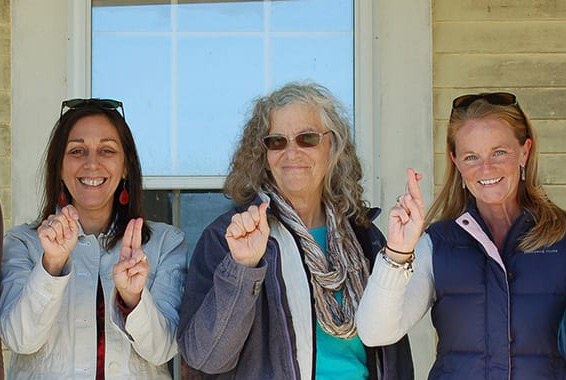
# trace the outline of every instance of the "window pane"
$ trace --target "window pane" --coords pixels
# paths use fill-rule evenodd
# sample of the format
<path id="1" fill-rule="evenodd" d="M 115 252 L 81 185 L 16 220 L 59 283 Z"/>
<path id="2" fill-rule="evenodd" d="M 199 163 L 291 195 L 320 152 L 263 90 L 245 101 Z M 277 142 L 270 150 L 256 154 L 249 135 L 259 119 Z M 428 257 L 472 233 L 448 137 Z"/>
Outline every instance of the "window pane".
<path id="1" fill-rule="evenodd" d="M 298 36 L 274 38 L 272 43 L 273 47 L 272 77 L 277 78 L 274 82 L 275 86 L 281 86 L 289 81 L 298 80 L 306 80 L 316 77 L 318 82 L 323 84 L 331 90 L 335 96 L 343 102 L 349 114 L 352 115 L 353 109 L 353 87 L 352 82 L 344 80 L 353 66 L 353 48 L 351 37 L 337 36 Z M 340 54 L 336 54 L 338 50 Z"/>
<path id="2" fill-rule="evenodd" d="M 343 101 L 351 115 L 353 110 L 353 0 L 241 1 L 219 2 L 215 1 L 183 2 L 179 4 L 109 6 L 110 0 L 104 0 L 104 6 L 93 6 L 92 81 L 92 96 L 121 99 L 125 104 L 126 117 L 134 133 L 142 162 L 144 176 L 219 176 L 226 174 L 229 162 L 252 100 L 289 81 L 312 80 L 325 85 Z"/>
<path id="3" fill-rule="evenodd" d="M 168 224 L 173 224 L 173 192 L 165 190 L 145 190 L 143 196 L 143 203 L 145 218 L 150 221 L 167 223 Z"/>
<path id="4" fill-rule="evenodd" d="M 189 243 L 189 262 L 197 242 L 201 235 L 203 230 L 220 215 L 235 207 L 232 201 L 228 199 L 220 192 L 181 192 L 180 201 L 180 216 L 181 228 L 185 233 Z"/>
<path id="5" fill-rule="evenodd" d="M 235 207 L 234 203 L 223 195 L 222 191 L 188 191 L 178 192 L 167 190 L 144 190 L 144 212 L 147 219 L 152 221 L 178 225 L 184 232 L 189 244 L 188 254 L 189 256 L 189 262 L 197 242 L 205 228 L 219 216 Z M 179 220 L 176 224 L 173 217 L 174 212 L 179 215 Z M 176 192 L 179 197 L 179 203 L 174 201 Z"/>
<path id="6" fill-rule="evenodd" d="M 179 165 L 184 168 L 191 167 L 191 174 L 224 175 L 236 143 L 235 137 L 239 134 L 245 114 L 244 103 L 263 92 L 260 81 L 248 79 L 257 76 L 261 78 L 263 69 L 261 53 L 262 41 L 258 38 L 228 37 L 210 37 L 198 40 L 183 37 L 179 42 L 181 54 L 179 58 L 180 66 L 184 68 L 179 74 L 179 83 L 193 83 L 179 88 L 179 119 L 181 124 L 178 132 L 177 149 L 182 153 L 179 157 Z"/>
<path id="7" fill-rule="evenodd" d="M 92 14 L 92 27 L 93 33 L 98 34 L 106 32 L 167 32 L 171 30 L 171 13 L 169 5 L 146 5 L 144 6 L 94 7 Z"/>
<path id="8" fill-rule="evenodd" d="M 178 5 L 178 30 L 181 32 L 209 32 L 213 33 L 228 32 L 261 32 L 263 28 L 263 18 L 264 6 L 262 1 L 254 2 L 217 2 L 185 4 Z"/>
<path id="9" fill-rule="evenodd" d="M 92 72 L 93 81 L 92 86 L 93 97 L 123 100 L 126 119 L 132 129 L 142 166 L 144 175 L 168 173 L 172 165 L 171 150 L 171 138 L 169 134 L 171 121 L 170 105 L 172 101 L 171 92 L 171 47 L 169 38 L 157 36 L 127 36 L 120 34 L 116 35 L 101 35 L 94 39 L 92 49 L 93 53 Z"/>
<path id="10" fill-rule="evenodd" d="M 277 31 L 301 31 L 324 32 L 342 32 L 351 33 L 353 29 L 353 7 L 351 1 L 333 0 L 310 0 L 308 1 L 272 1 L 271 9 L 272 30 Z"/>

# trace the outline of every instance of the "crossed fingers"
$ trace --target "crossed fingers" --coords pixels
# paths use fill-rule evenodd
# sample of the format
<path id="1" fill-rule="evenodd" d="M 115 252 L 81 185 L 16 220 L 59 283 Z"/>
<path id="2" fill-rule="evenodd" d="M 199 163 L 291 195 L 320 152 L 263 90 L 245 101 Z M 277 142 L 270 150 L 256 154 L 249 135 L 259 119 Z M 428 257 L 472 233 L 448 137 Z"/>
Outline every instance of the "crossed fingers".
<path id="1" fill-rule="evenodd" d="M 54 243 L 63 244 L 67 240 L 71 240 L 74 233 L 78 234 L 78 227 L 77 223 L 78 217 L 78 213 L 72 205 L 68 205 L 61 210 L 62 213 L 50 215 L 47 219 L 43 221 L 38 229 L 38 236 L 47 238 L 50 242 Z"/>
<path id="2" fill-rule="evenodd" d="M 423 220 L 425 216 L 424 202 L 418 181 L 422 180 L 422 175 L 417 173 L 412 169 L 407 169 L 407 184 L 405 193 L 397 197 L 396 204 L 392 210 L 392 214 L 400 219 L 403 224 L 406 224 L 412 216 L 418 220 Z"/>

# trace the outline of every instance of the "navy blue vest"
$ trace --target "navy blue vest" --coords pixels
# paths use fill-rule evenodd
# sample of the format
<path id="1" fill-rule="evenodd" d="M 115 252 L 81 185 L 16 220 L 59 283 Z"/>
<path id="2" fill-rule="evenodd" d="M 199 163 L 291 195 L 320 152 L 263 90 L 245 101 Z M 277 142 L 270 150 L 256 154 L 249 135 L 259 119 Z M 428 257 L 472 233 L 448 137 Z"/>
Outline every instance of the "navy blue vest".
<path id="1" fill-rule="evenodd" d="M 535 252 L 523 253 L 517 249 L 518 239 L 534 225 L 529 212 L 523 212 L 510 229 L 503 247 L 498 257 L 489 256 L 485 241 L 491 239 L 488 229 L 475 208 L 471 207 L 465 215 L 454 221 L 436 223 L 428 229 L 433 245 L 433 271 L 437 298 L 432 310 L 432 320 L 438 334 L 437 358 L 428 379 L 474 380 L 489 379 L 537 380 L 566 379 L 566 363 L 559 355 L 557 348 L 557 332 L 559 323 L 566 306 L 566 240 Z M 485 239 L 483 244 L 470 232 L 475 225 Z"/>

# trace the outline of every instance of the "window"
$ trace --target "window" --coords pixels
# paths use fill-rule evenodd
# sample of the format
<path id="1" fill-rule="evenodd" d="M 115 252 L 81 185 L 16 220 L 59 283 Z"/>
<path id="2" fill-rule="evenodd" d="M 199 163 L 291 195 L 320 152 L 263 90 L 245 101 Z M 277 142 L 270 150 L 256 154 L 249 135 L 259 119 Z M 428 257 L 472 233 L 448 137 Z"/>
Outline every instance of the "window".
<path id="1" fill-rule="evenodd" d="M 253 98 L 266 93 L 290 81 L 315 81 L 324 85 L 340 98 L 352 116 L 354 107 L 354 4 L 352 0 L 189 1 L 92 0 L 92 97 L 115 98 L 124 101 L 127 121 L 132 128 L 142 163 L 146 193 L 146 208 L 150 218 L 178 225 L 186 232 L 192 249 L 203 228 L 217 216 L 234 205 L 221 194 L 223 179 Z"/>

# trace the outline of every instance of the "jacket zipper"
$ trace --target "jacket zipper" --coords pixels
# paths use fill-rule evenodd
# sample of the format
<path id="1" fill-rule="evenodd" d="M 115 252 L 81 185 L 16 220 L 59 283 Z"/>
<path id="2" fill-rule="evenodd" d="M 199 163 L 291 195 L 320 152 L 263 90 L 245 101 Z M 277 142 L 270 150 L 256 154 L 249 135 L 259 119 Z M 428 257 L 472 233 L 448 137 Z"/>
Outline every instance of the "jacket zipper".
<path id="1" fill-rule="evenodd" d="M 503 245 L 503 251 L 506 251 L 510 242 L 510 237 L 517 236 L 521 233 L 515 233 L 516 229 L 524 230 L 524 226 L 527 221 L 528 223 L 528 216 L 524 210 L 521 214 L 513 224 L 508 232 Z M 506 276 L 507 293 L 508 303 L 508 343 L 509 367 L 509 371 L 508 380 L 511 380 L 511 367 L 512 363 L 511 354 L 511 339 L 510 318 L 511 314 L 510 305 L 510 296 L 509 277 Z M 511 252 L 513 251 L 513 247 L 511 244 Z"/>
<path id="2" fill-rule="evenodd" d="M 510 293 L 509 280 L 507 274 L 507 270 L 503 265 L 503 258 L 498 247 L 497 252 L 501 258 L 502 264 L 501 265 L 494 259 L 490 256 L 484 247 L 479 240 L 478 241 L 472 233 L 471 235 L 479 244 L 485 256 L 490 260 L 496 263 L 497 265 L 502 271 L 504 275 L 506 288 L 507 308 L 507 339 L 508 353 L 507 351 L 508 359 L 508 380 L 511 380 L 511 366 L 512 362 L 511 357 L 511 339 L 510 316 L 511 312 L 510 305 Z M 482 230 L 484 230 L 483 226 L 477 221 L 471 213 L 469 213 L 469 217 L 473 220 L 479 225 Z M 505 249 L 511 230 L 509 230 L 506 238 L 504 242 L 503 249 Z M 516 221 L 514 225 L 518 222 Z M 510 228 L 513 229 L 513 226 Z"/>
<path id="3" fill-rule="evenodd" d="M 504 275 L 506 288 L 507 308 L 507 337 L 508 353 L 507 351 L 508 359 L 508 380 L 511 380 L 511 339 L 510 316 L 511 311 L 510 308 L 510 290 L 509 283 L 507 275 L 506 268 L 501 268 L 498 262 L 491 258 L 484 248 L 480 242 L 480 247 L 489 260 L 495 262 L 497 266 L 501 269 Z M 501 255 L 498 248 L 498 253 Z"/>

